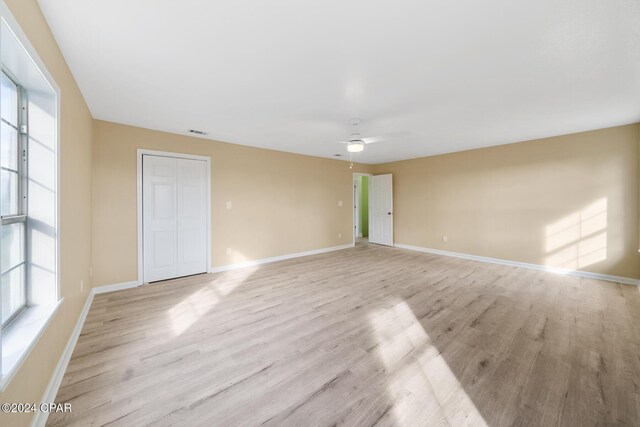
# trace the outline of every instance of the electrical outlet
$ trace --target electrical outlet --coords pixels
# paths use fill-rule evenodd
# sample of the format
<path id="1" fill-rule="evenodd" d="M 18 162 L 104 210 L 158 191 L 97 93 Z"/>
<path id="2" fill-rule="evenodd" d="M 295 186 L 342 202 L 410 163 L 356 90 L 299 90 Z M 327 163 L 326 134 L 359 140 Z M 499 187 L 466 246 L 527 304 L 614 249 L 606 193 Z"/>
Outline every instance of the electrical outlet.
<path id="1" fill-rule="evenodd" d="M 342 201 L 338 201 L 338 207 L 342 207 L 343 206 L 343 202 Z"/>
<path id="2" fill-rule="evenodd" d="M 341 239 L 342 237 L 342 233 L 338 233 L 338 238 Z"/>
<path id="3" fill-rule="evenodd" d="M 92 272 L 92 267 L 90 267 L 89 270 L 89 276 L 92 277 L 93 271 Z"/>
<path id="4" fill-rule="evenodd" d="M 80 281 L 80 290 L 82 293 L 84 286 L 84 284 L 82 278 Z"/>
<path id="5" fill-rule="evenodd" d="M 227 201 L 226 203 L 226 207 L 228 210 L 232 209 L 232 201 Z"/>
<path id="6" fill-rule="evenodd" d="M 448 236 L 444 235 L 442 237 L 442 241 L 444 242 L 448 242 Z"/>
<path id="7" fill-rule="evenodd" d="M 228 255 L 232 255 L 232 250 L 231 248 L 227 248 L 226 250 L 226 254 Z"/>

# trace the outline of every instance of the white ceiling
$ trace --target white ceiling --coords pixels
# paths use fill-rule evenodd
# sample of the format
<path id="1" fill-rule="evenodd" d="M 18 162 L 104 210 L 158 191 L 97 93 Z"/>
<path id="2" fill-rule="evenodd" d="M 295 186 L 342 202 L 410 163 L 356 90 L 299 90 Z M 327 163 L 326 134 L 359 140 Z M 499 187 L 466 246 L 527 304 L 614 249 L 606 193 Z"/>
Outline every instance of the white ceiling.
<path id="1" fill-rule="evenodd" d="M 640 121 L 640 3 L 636 0 L 547 0 L 525 1 L 493 0 L 394 0 L 253 1 L 241 0 L 39 0 L 43 12 L 95 118 L 182 134 L 192 128 L 209 131 L 208 139 L 327 157 L 346 152 L 346 146 L 335 143 L 349 137 L 349 118 L 360 116 L 362 136 L 405 132 L 405 136 L 368 145 L 363 153 L 354 154 L 354 161 L 376 163 L 468 149 L 613 126 Z"/>

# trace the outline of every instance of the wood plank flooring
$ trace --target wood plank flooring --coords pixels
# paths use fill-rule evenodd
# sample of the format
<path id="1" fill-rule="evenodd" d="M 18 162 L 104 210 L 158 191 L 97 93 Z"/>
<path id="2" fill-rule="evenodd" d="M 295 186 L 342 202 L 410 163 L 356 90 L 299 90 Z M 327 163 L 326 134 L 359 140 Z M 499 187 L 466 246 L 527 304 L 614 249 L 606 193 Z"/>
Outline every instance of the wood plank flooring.
<path id="1" fill-rule="evenodd" d="M 47 425 L 107 425 L 112 426 L 169 425 L 199 426 L 418 425 L 537 425 L 541 426 L 640 425 L 640 290 L 636 287 L 370 245 L 360 245 L 350 249 L 222 273 L 192 277 L 96 296 L 55 401 L 72 403 L 72 413 L 52 413 Z"/>

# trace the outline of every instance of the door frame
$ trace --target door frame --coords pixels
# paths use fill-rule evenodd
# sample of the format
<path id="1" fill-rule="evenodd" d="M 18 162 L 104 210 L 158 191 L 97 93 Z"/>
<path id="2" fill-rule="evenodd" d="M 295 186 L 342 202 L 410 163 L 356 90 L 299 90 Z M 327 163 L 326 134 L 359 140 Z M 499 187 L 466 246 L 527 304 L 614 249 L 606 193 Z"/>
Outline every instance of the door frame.
<path id="1" fill-rule="evenodd" d="M 145 149 L 137 149 L 137 251 L 137 265 L 138 271 L 137 282 L 138 286 L 144 284 L 144 261 L 143 252 L 144 248 L 143 239 L 143 177 L 142 173 L 143 159 L 143 155 L 150 155 L 182 159 L 205 161 L 206 167 L 206 228 L 207 232 L 206 257 L 207 262 L 206 267 L 206 273 L 211 273 L 212 269 L 211 248 L 211 157 L 207 156 L 195 155 L 173 152 L 161 151 Z"/>
<path id="2" fill-rule="evenodd" d="M 356 196 L 355 191 L 352 191 L 352 204 L 353 208 L 352 223 L 352 242 L 354 246 L 356 242 L 355 230 L 356 224 Z M 352 181 L 352 185 L 356 186 L 355 185 L 356 178 L 362 176 L 369 176 L 367 177 L 373 176 L 373 174 L 363 173 L 353 173 Z"/>

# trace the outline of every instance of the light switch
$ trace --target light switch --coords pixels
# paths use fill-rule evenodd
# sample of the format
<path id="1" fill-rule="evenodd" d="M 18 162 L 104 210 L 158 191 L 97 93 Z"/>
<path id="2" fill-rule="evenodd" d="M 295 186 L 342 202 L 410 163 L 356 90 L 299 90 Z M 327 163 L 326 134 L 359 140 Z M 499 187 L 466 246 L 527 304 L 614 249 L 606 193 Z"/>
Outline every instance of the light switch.
<path id="1" fill-rule="evenodd" d="M 227 201 L 226 204 L 226 208 L 230 210 L 231 208 L 232 210 L 232 201 Z"/>

